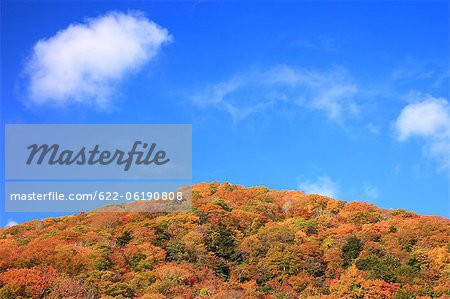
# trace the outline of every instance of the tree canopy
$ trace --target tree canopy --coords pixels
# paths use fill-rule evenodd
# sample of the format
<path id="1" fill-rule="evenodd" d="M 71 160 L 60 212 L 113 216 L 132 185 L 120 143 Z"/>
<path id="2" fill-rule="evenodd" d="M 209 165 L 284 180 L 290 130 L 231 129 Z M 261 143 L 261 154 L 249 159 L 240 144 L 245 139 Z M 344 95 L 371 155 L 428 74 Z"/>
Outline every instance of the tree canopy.
<path id="1" fill-rule="evenodd" d="M 192 186 L 193 212 L 161 213 L 112 213 L 90 212 L 69 216 L 32 221 L 0 230 L 0 298 L 249 298 L 450 298 L 450 221 L 442 217 L 421 216 L 404 210 L 384 210 L 368 203 L 339 201 L 320 195 L 307 195 L 299 191 L 278 191 L 260 187 L 247 188 L 226 183 L 203 183 Z"/>

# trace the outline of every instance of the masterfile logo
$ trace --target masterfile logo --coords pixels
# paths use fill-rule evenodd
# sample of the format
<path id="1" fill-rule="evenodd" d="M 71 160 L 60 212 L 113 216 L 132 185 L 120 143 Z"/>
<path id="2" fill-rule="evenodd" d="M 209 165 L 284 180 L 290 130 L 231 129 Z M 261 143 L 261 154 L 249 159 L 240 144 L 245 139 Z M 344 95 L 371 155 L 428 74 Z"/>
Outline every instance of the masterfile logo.
<path id="1" fill-rule="evenodd" d="M 103 124 L 89 125 L 57 125 L 41 124 L 37 125 L 23 124 L 7 124 L 5 133 L 6 139 L 5 148 L 6 179 L 22 180 L 21 179 L 35 180 L 51 179 L 56 180 L 67 179 L 90 180 L 114 179 L 137 180 L 190 180 L 192 175 L 192 134 L 191 125 L 107 125 Z"/>
<path id="2" fill-rule="evenodd" d="M 190 209 L 190 188 L 192 177 L 192 132 L 191 125 L 78 125 L 17 124 L 5 126 L 5 160 L 6 164 L 5 189 L 5 207 L 7 211 L 74 212 L 101 208 L 104 211 L 145 211 L 177 211 Z"/>
<path id="3" fill-rule="evenodd" d="M 95 145 L 93 149 L 89 150 L 83 147 L 77 151 L 69 150 L 64 150 L 60 151 L 60 146 L 57 144 L 50 145 L 46 144 L 39 145 L 34 143 L 26 148 L 31 151 L 26 163 L 28 165 L 34 163 L 40 165 L 44 162 L 50 165 L 93 165 L 97 164 L 102 165 L 107 165 L 113 163 L 120 165 L 124 165 L 124 171 L 128 171 L 133 163 L 137 165 L 163 165 L 171 161 L 166 156 L 166 151 L 162 150 L 156 150 L 157 144 L 155 143 L 150 144 L 139 141 L 135 141 L 131 150 L 127 152 L 122 150 L 117 149 L 112 152 L 108 150 L 100 151 L 100 145 Z"/>

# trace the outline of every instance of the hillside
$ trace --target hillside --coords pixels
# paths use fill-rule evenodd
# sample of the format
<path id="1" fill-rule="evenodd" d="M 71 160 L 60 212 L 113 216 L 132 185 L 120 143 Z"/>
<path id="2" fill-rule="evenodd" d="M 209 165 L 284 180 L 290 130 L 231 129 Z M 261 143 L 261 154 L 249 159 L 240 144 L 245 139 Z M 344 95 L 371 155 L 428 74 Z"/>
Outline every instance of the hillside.
<path id="1" fill-rule="evenodd" d="M 450 298 L 450 219 L 422 216 L 403 210 L 384 210 L 367 203 L 339 201 L 319 195 L 306 195 L 297 191 L 276 191 L 261 187 L 246 188 L 230 184 L 206 183 L 193 186 L 193 212 L 163 214 L 137 213 L 133 214 L 88 212 L 66 217 L 37 220 L 0 230 L 0 298 L 332 298 Z"/>

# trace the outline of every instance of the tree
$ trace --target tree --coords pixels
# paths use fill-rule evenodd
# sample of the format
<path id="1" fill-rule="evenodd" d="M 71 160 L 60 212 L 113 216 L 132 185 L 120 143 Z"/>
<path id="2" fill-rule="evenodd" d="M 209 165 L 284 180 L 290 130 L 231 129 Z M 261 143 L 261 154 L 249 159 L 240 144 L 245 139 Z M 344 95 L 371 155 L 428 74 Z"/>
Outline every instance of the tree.
<path id="1" fill-rule="evenodd" d="M 355 236 L 352 236 L 348 238 L 346 243 L 343 247 L 342 251 L 343 267 L 345 268 L 349 267 L 352 263 L 359 255 L 362 249 L 362 244 L 360 240 Z"/>
<path id="2" fill-rule="evenodd" d="M 31 298 L 40 298 L 48 294 L 50 290 L 49 288 L 57 276 L 56 270 L 52 267 L 45 268 L 41 267 L 34 267 L 30 269 L 25 268 L 17 269 L 10 269 L 5 272 L 0 274 L 0 282 L 4 285 L 0 290 L 0 294 L 2 298 L 16 298 L 21 296 Z"/>

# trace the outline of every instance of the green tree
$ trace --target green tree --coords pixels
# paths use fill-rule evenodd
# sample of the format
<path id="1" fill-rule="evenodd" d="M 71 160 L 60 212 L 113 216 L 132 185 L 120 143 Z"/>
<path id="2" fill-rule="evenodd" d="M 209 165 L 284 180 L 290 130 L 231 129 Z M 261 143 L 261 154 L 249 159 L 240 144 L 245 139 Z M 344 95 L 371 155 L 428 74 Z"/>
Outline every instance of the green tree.
<path id="1" fill-rule="evenodd" d="M 343 247 L 342 253 L 343 265 L 344 268 L 348 268 L 352 263 L 359 255 L 362 249 L 362 243 L 356 236 L 352 236 L 348 238 L 346 243 Z"/>

